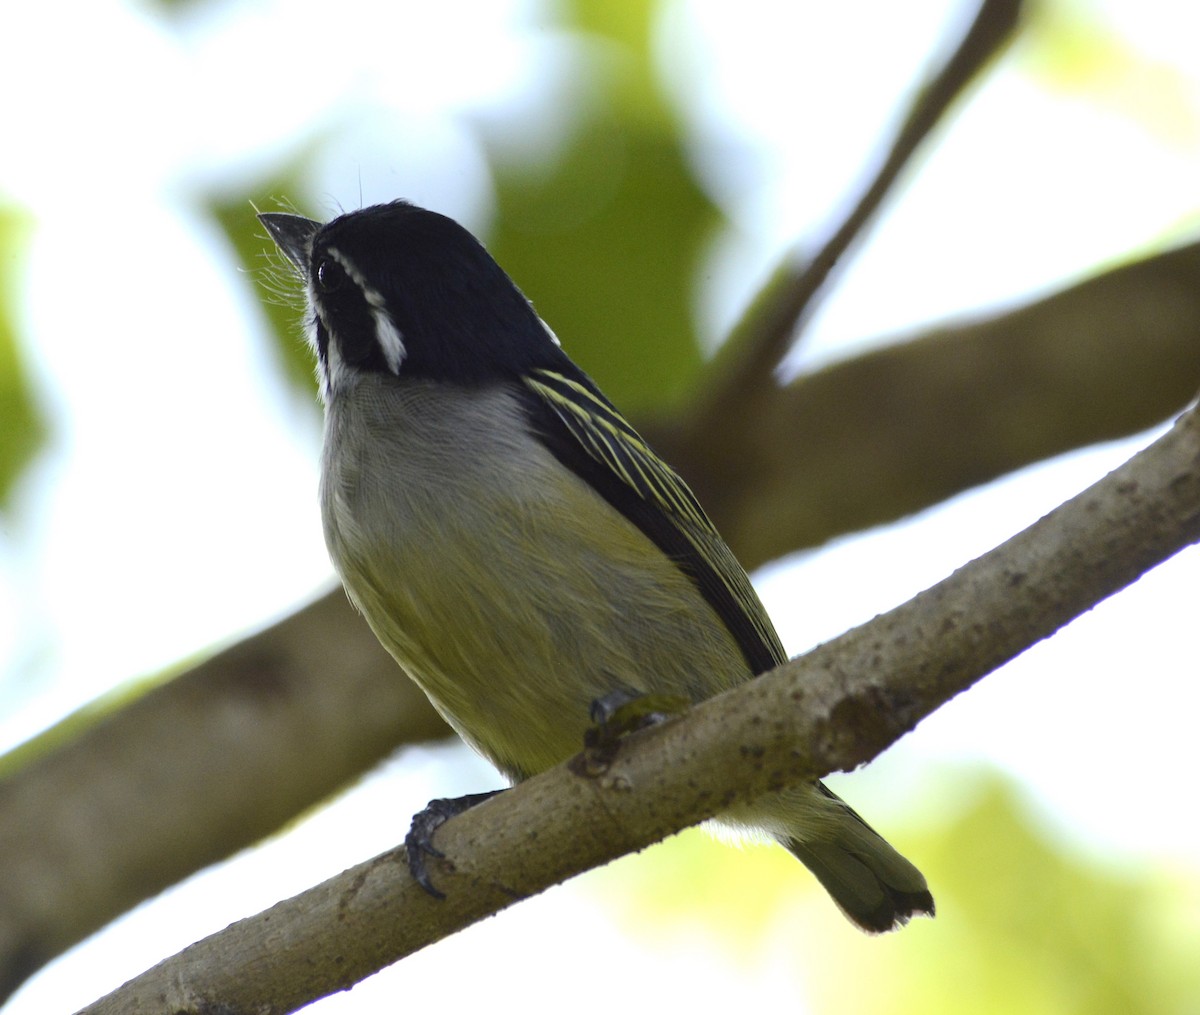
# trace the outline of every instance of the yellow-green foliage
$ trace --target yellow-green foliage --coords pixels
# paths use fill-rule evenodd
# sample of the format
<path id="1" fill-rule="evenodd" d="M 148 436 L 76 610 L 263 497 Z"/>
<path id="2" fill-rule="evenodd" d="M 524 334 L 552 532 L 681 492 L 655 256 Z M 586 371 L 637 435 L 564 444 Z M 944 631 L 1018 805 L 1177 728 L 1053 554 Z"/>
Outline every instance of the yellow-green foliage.
<path id="1" fill-rule="evenodd" d="M 820 1013 L 1023 1015 L 1159 1015 L 1192 1012 L 1200 990 L 1200 971 L 1195 963 L 1200 885 L 1194 872 L 1102 859 L 1082 853 L 1047 829 L 1004 776 L 963 771 L 957 777 L 971 788 L 960 812 L 934 827 L 886 830 L 927 875 L 939 906 L 936 920 L 917 920 L 898 933 L 876 938 L 863 937 L 841 919 L 817 885 L 793 859 L 777 847 L 729 849 L 697 832 L 688 833 L 595 877 L 628 929 L 654 942 L 702 929 L 718 949 L 754 972 L 794 956 L 795 993 Z"/>

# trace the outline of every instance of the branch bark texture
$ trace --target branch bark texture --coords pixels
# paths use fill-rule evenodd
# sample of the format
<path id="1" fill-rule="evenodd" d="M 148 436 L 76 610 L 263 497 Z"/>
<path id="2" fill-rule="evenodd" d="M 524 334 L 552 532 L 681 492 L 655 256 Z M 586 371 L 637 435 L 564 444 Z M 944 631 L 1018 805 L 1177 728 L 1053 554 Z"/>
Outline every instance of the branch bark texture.
<path id="1" fill-rule="evenodd" d="M 951 697 L 1181 549 L 1200 540 L 1200 415 L 1194 407 L 1160 440 L 1096 484 L 1005 543 L 894 610 L 739 688 L 699 705 L 677 720 L 630 738 L 597 775 L 576 759 L 463 814 L 438 831 L 438 845 L 450 859 L 434 872 L 449 898 L 435 902 L 414 885 L 396 855 L 388 853 L 190 947 L 84 1010 L 85 1015 L 222 1012 L 275 1013 L 295 1010 L 510 904 L 765 792 L 869 761 Z"/>
<path id="2" fill-rule="evenodd" d="M 931 329 L 797 379 L 788 385 L 766 384 L 744 390 L 737 420 L 707 427 L 702 418 L 690 417 L 680 426 L 642 429 L 683 473 L 745 566 L 752 568 L 786 553 L 904 516 L 1024 466 L 1093 443 L 1136 433 L 1179 411 L 1200 385 L 1200 244 L 1191 244 L 1112 270 L 1005 313 Z"/>
<path id="3" fill-rule="evenodd" d="M 46 961 L 151 895 L 274 830 L 387 755 L 396 743 L 441 737 L 447 730 L 419 690 L 402 676 L 339 590 L 260 634 L 221 653 L 122 709 L 64 748 L 38 758 L 0 785 L 0 1000 Z"/>

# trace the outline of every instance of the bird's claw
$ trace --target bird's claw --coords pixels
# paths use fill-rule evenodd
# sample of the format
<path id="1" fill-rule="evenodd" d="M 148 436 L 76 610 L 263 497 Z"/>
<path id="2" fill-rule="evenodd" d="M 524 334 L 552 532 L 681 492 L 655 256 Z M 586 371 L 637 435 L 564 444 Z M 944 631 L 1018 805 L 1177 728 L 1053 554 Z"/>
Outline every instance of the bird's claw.
<path id="1" fill-rule="evenodd" d="M 443 798 L 431 800 L 426 807 L 414 815 L 404 842 L 406 858 L 410 873 L 416 883 L 433 898 L 444 899 L 446 895 L 434 885 L 429 875 L 426 863 L 427 858 L 444 859 L 446 855 L 434 846 L 432 839 L 437 829 L 447 821 L 500 792 L 498 790 L 452 798 Z"/>

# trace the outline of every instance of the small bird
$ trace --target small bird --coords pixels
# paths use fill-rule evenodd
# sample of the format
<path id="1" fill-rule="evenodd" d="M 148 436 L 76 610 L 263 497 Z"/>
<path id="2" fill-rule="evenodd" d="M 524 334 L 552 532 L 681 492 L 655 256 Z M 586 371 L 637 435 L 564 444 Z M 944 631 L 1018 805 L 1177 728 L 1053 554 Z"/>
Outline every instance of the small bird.
<path id="1" fill-rule="evenodd" d="M 448 217 L 399 200 L 342 215 L 325 224 L 292 214 L 266 213 L 258 217 L 302 280 L 307 298 L 306 329 L 315 352 L 325 415 L 320 498 L 326 544 L 347 592 L 381 642 L 462 738 L 515 783 L 543 771 L 581 751 L 595 704 L 667 698 L 697 703 L 787 661 L 785 651 L 749 579 L 682 479 L 656 455 L 586 374 L 571 361 L 523 293 L 470 232 Z M 885 932 L 935 908 L 923 875 L 824 785 L 817 781 L 757 800 L 718 819 L 732 827 L 766 831 L 807 866 L 851 921 L 867 932 Z M 424 870 L 422 852 L 440 855 L 418 831 L 419 815 L 407 843 L 414 876 L 437 895 Z M 435 803 L 430 832 L 439 822 L 488 793 Z"/>

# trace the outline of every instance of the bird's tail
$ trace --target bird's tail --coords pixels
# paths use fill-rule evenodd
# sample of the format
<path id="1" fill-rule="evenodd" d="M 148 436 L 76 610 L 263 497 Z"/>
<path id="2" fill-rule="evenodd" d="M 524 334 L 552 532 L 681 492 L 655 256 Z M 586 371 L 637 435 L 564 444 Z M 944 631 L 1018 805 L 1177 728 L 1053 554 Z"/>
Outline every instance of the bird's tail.
<path id="1" fill-rule="evenodd" d="M 850 807 L 822 784 L 818 784 L 817 791 L 827 799 L 818 835 L 803 838 L 781 837 L 782 844 L 810 870 L 849 919 L 867 933 L 880 933 L 903 925 L 915 914 L 935 915 L 934 901 L 921 872 L 876 832 Z"/>

